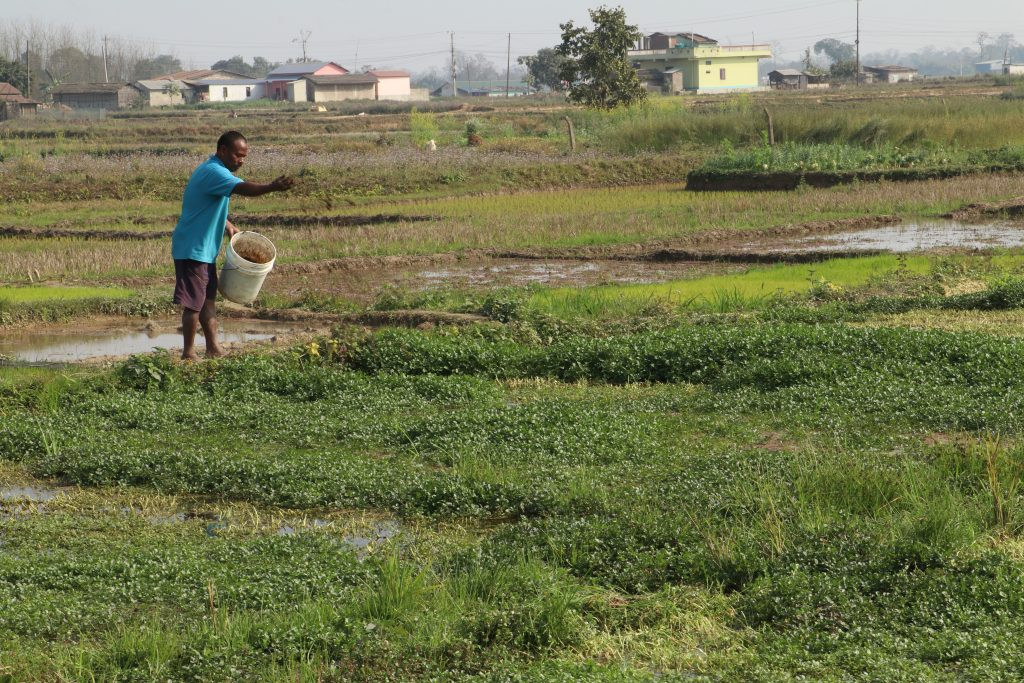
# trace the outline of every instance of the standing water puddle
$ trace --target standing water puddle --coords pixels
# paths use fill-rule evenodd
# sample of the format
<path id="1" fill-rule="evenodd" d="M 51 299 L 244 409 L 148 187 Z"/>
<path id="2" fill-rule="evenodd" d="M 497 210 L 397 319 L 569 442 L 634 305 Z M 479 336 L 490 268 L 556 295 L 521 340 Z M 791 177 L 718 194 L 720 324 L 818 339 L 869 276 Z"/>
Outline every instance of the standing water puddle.
<path id="1" fill-rule="evenodd" d="M 463 263 L 440 269 L 407 273 L 405 280 L 397 283 L 417 289 L 431 289 L 439 286 L 478 287 L 522 286 L 531 284 L 584 286 L 609 283 L 620 284 L 642 284 L 667 281 L 699 275 L 692 264 L 678 263 L 653 263 L 624 260 L 570 260 L 566 259 L 534 260 L 507 259 L 499 262 L 491 261 Z"/>
<path id="2" fill-rule="evenodd" d="M 150 352 L 160 349 L 181 350 L 182 340 L 177 321 L 166 320 L 142 329 L 129 330 L 125 328 L 86 330 L 72 328 L 61 332 L 49 331 L 6 334 L 0 340 L 0 354 L 31 363 L 62 363 L 107 356 L 121 356 Z M 267 340 L 290 329 L 278 322 L 221 319 L 220 324 L 220 340 L 225 343 L 240 343 Z M 197 350 L 201 354 L 203 350 L 202 332 L 197 337 Z"/>
<path id="3" fill-rule="evenodd" d="M 1007 225 L 992 224 L 982 225 L 972 225 L 949 221 L 933 221 L 816 236 L 789 242 L 778 246 L 803 251 L 832 252 L 862 250 L 876 250 L 900 253 L 923 251 L 940 248 L 977 249 L 1007 248 L 1024 246 L 1024 229 Z"/>
<path id="4" fill-rule="evenodd" d="M 28 486 L 12 486 L 10 487 L 0 487 L 0 501 L 9 502 L 14 501 L 36 503 L 43 503 L 51 501 L 60 494 L 60 490 L 52 488 L 48 488 Z"/>

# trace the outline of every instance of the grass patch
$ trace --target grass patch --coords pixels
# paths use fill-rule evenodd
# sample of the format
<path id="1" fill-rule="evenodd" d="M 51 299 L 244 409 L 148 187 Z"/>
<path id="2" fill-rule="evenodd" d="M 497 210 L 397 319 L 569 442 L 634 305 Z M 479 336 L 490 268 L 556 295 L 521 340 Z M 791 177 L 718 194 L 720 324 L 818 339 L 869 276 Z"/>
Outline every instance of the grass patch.
<path id="1" fill-rule="evenodd" d="M 660 307 L 691 310 L 723 312 L 761 309 L 789 295 L 807 292 L 813 288 L 842 288 L 859 286 L 894 271 L 922 274 L 929 271 L 931 262 L 928 257 L 918 256 L 902 258 L 892 254 L 859 258 L 835 259 L 812 265 L 781 265 L 753 268 L 743 273 L 716 275 L 697 279 L 655 284 L 631 285 L 608 285 L 586 288 L 565 288 L 545 289 L 535 292 L 529 300 L 530 307 L 537 311 L 563 317 L 621 317 Z"/>
<path id="2" fill-rule="evenodd" d="M 128 289 L 112 287 L 64 287 L 42 286 L 4 287 L 0 286 L 0 306 L 8 306 L 89 299 L 122 299 L 134 296 L 134 292 Z"/>

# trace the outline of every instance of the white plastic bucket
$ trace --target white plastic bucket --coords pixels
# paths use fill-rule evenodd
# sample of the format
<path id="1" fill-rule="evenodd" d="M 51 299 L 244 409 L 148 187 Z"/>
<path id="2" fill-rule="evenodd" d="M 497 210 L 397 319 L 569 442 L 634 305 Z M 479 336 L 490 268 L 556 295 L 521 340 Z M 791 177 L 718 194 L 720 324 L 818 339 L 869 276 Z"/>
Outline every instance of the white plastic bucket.
<path id="1" fill-rule="evenodd" d="M 239 304 L 251 304 L 256 298 L 267 275 L 272 271 L 276 258 L 276 248 L 270 240 L 256 232 L 239 232 L 232 237 L 226 250 L 226 260 L 219 276 L 219 291 L 226 299 Z M 257 263 L 244 259 L 239 253 L 247 253 L 249 251 L 271 256 L 267 263 Z"/>

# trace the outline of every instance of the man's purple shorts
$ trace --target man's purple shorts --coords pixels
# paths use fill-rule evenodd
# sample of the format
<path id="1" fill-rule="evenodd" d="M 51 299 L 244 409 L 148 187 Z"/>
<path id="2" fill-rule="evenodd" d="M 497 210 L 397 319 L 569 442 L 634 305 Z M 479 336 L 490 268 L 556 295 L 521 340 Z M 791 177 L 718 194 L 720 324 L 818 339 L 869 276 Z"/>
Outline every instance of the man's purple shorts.
<path id="1" fill-rule="evenodd" d="M 173 302 L 193 311 L 201 311 L 207 300 L 214 301 L 217 293 L 218 283 L 216 264 L 183 259 L 174 259 L 176 279 Z"/>

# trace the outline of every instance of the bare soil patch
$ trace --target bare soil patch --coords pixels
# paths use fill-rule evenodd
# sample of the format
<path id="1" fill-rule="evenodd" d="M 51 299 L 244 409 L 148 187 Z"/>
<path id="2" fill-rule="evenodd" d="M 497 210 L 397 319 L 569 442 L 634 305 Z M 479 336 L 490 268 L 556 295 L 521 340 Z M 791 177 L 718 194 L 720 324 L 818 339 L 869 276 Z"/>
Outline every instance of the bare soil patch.
<path id="1" fill-rule="evenodd" d="M 420 222 L 438 220 L 435 216 L 388 214 L 335 216 L 297 216 L 266 214 L 231 216 L 230 220 L 241 227 L 270 227 L 281 229 L 312 227 L 350 227 L 380 225 L 402 222 Z M 124 241 L 149 241 L 170 239 L 174 231 L 133 231 L 129 230 L 73 228 L 66 227 L 67 222 L 44 228 L 38 228 L 14 226 L 0 226 L 0 237 L 25 237 L 39 239 L 73 238 L 91 240 Z M 177 221 L 175 216 L 170 222 Z"/>
<path id="2" fill-rule="evenodd" d="M 1015 219 L 1024 218 L 1024 197 L 1017 197 L 1003 202 L 970 204 L 943 216 L 947 218 L 965 221 L 976 220 L 980 218 L 1002 217 Z"/>

